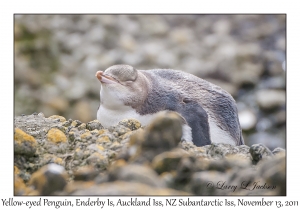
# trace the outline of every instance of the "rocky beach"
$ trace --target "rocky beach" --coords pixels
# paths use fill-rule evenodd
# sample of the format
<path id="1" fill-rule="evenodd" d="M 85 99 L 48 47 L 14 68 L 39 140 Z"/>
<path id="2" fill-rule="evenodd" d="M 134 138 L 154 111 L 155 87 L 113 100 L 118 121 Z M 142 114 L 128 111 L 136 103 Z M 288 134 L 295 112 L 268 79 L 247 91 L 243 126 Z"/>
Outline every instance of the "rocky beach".
<path id="1" fill-rule="evenodd" d="M 181 141 L 182 132 L 180 119 L 175 113 L 167 113 L 159 115 L 148 127 L 141 127 L 140 123 L 133 119 L 126 119 L 113 126 L 106 129 L 96 120 L 84 123 L 78 120 L 66 119 L 61 116 L 56 115 L 45 118 L 43 113 L 21 116 L 15 117 L 14 144 L 14 195 L 183 195 L 286 195 L 286 157 L 285 150 L 279 147 L 272 151 L 262 144 L 233 146 L 225 144 L 214 144 L 198 147 L 186 141 Z"/>

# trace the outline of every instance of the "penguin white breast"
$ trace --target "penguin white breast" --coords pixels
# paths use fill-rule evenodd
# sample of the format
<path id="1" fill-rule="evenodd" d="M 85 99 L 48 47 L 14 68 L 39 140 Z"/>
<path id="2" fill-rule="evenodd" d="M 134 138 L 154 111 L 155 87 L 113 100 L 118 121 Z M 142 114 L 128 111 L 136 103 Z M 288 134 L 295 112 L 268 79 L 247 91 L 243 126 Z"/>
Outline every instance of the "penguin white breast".
<path id="1" fill-rule="evenodd" d="M 140 114 L 136 112 L 136 110 L 129 106 L 123 106 L 118 108 L 120 109 L 111 109 L 101 105 L 98 110 L 97 114 L 97 118 L 102 125 L 107 128 L 108 127 L 115 125 L 117 125 L 121 120 L 126 119 L 134 119 L 138 120 L 141 124 L 143 126 L 145 126 L 149 124 L 156 116 L 160 114 L 160 112 L 154 113 L 155 114 L 140 115 Z M 188 125 L 184 124 L 182 127 L 183 132 L 182 139 L 192 142 L 192 134 L 191 129 Z"/>
<path id="2" fill-rule="evenodd" d="M 124 119 L 132 119 L 132 118 L 137 120 L 144 126 L 148 125 L 153 118 L 157 115 L 157 113 L 153 114 L 141 115 L 140 114 L 136 112 L 136 110 L 129 106 L 123 106 L 118 109 L 111 109 L 101 105 L 97 113 L 97 118 L 104 127 L 107 127 L 115 125 L 119 122 Z"/>

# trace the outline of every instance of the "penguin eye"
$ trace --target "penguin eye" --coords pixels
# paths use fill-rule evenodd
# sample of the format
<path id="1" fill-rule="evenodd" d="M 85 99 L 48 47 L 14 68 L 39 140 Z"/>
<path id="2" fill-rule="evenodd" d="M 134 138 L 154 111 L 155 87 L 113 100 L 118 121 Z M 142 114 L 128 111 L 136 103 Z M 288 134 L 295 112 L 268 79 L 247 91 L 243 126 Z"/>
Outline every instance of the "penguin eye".
<path id="1" fill-rule="evenodd" d="M 125 85 L 129 86 L 130 85 L 134 82 L 132 81 L 128 80 L 130 81 L 125 81 Z"/>

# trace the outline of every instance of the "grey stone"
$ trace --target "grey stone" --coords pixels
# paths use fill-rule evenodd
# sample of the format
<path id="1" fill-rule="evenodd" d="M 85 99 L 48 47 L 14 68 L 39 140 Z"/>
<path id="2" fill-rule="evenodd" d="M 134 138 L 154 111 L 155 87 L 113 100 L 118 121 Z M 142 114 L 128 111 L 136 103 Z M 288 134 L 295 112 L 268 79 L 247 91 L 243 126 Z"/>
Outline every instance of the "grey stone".
<path id="1" fill-rule="evenodd" d="M 67 174 L 64 168 L 61 166 L 54 164 L 50 164 L 43 167 L 33 174 L 29 182 L 29 185 L 33 186 L 40 194 L 41 195 L 50 195 L 55 192 L 63 189 L 67 183 Z"/>
<path id="2" fill-rule="evenodd" d="M 253 162 L 256 163 L 257 163 L 264 158 L 269 158 L 267 157 L 273 156 L 273 154 L 268 148 L 261 144 L 255 144 L 250 147 L 250 153 L 252 157 Z"/>
<path id="3" fill-rule="evenodd" d="M 103 195 L 107 196 L 112 195 L 130 195 L 134 196 L 141 195 L 166 195 L 164 196 L 171 195 L 189 195 L 188 193 L 181 191 L 171 189 L 167 188 L 157 188 L 149 186 L 145 184 L 139 183 L 135 183 L 120 181 L 114 181 L 116 182 L 111 182 L 105 183 L 98 185 L 96 185 L 86 189 L 82 189 L 75 191 L 69 195 L 90 195 L 88 196 L 97 195 Z"/>
<path id="4" fill-rule="evenodd" d="M 285 105 L 286 102 L 285 91 L 279 90 L 261 90 L 256 93 L 256 99 L 259 106 L 263 109 L 270 109 L 279 107 Z"/>
<path id="5" fill-rule="evenodd" d="M 86 128 L 91 131 L 96 129 L 99 130 L 104 128 L 98 120 L 94 120 L 92 121 L 91 121 L 86 124 Z"/>
<path id="6" fill-rule="evenodd" d="M 162 188 L 165 187 L 165 184 L 160 178 L 154 170 L 149 167 L 141 165 L 133 164 L 127 164 L 129 165 L 112 167 L 112 168 L 109 173 L 109 180 L 112 181 L 120 180 L 121 181 L 134 182 L 141 183 L 154 187 L 158 187 Z"/>

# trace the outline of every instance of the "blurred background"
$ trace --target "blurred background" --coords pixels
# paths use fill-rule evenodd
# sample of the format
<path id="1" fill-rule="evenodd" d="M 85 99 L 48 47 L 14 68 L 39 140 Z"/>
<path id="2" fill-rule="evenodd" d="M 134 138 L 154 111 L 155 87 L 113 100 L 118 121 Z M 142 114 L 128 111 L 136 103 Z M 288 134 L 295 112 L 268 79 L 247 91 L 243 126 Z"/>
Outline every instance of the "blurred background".
<path id="1" fill-rule="evenodd" d="M 128 64 L 140 69 L 168 68 L 182 70 L 200 77 L 220 86 L 229 92 L 236 99 L 239 112 L 239 116 L 246 144 L 263 143 L 271 149 L 279 146 L 285 148 L 286 132 L 286 80 L 285 76 L 286 34 L 286 15 L 281 15 L 15 15 L 15 34 L 14 41 L 15 55 L 14 70 L 14 116 L 43 112 L 46 117 L 56 114 L 86 122 L 96 119 L 96 114 L 99 103 L 99 96 L 100 84 L 94 75 L 97 70 L 104 70 L 114 64 Z"/>

